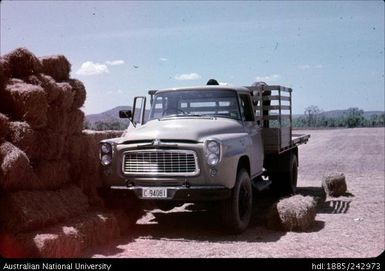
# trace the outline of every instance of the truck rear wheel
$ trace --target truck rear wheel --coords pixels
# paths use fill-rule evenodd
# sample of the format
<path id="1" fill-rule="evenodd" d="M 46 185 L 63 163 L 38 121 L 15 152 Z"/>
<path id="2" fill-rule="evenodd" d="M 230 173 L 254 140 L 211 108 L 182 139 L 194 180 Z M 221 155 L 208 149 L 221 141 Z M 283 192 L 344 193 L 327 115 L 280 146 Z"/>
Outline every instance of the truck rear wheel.
<path id="1" fill-rule="evenodd" d="M 297 156 L 294 151 L 287 154 L 289 156 L 283 157 L 284 161 L 283 160 L 284 171 L 280 171 L 271 173 L 273 189 L 279 196 L 287 196 L 295 194 L 296 190 L 298 173 L 298 160 Z"/>
<path id="2" fill-rule="evenodd" d="M 233 233 L 241 233 L 247 228 L 249 224 L 252 211 L 252 188 L 249 174 L 245 169 L 241 169 L 238 173 L 235 185 L 232 191 L 230 198 L 224 201 L 223 216 L 224 222 L 228 230 Z"/>

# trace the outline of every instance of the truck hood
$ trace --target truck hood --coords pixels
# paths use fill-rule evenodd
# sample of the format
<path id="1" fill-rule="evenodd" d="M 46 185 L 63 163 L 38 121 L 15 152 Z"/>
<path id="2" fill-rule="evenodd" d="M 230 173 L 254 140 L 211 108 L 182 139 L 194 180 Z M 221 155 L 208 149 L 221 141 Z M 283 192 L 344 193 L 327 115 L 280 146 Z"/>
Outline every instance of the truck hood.
<path id="1" fill-rule="evenodd" d="M 124 135 L 120 140 L 121 142 L 137 140 L 169 139 L 174 140 L 187 140 L 202 141 L 205 137 L 217 134 L 234 133 L 240 133 L 244 132 L 244 129 L 240 122 L 232 119 L 220 118 L 190 118 L 178 117 L 180 118 L 164 119 L 161 120 L 157 119 L 149 121 L 145 125 L 135 128 L 131 126 L 127 129 Z"/>

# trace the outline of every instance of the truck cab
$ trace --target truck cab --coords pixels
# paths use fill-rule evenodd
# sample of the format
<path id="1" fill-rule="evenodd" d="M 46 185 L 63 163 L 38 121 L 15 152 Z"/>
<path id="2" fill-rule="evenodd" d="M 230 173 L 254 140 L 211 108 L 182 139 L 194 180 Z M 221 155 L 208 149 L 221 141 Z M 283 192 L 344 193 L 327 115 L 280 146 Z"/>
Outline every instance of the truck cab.
<path id="1" fill-rule="evenodd" d="M 136 202 L 151 201 L 161 206 L 172 206 L 189 202 L 214 202 L 221 206 L 224 225 L 232 232 L 238 233 L 244 231 L 249 224 L 252 207 L 252 187 L 262 183 L 272 183 L 273 188 L 285 195 L 294 193 L 297 179 L 298 156 L 297 145 L 307 142 L 309 135 L 293 136 L 291 130 L 291 89 L 277 86 L 242 87 L 222 86 L 201 86 L 195 87 L 169 89 L 154 91 L 149 91 L 151 104 L 148 120 L 145 121 L 145 111 L 146 97 L 135 97 L 133 111 L 121 111 L 119 116 L 131 119 L 131 124 L 120 138 L 103 140 L 100 144 L 100 154 L 105 188 L 116 191 L 124 191 L 126 196 L 134 198 Z M 271 95 L 273 91 L 278 91 L 278 95 Z M 290 96 L 282 95 L 283 91 Z M 269 100 L 268 106 L 264 101 Z"/>

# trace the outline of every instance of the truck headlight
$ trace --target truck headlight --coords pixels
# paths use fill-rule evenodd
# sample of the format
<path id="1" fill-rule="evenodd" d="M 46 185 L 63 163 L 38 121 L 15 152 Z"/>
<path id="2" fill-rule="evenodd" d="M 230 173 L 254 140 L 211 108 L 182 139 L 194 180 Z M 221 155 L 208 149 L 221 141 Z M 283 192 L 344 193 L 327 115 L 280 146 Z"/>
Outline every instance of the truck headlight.
<path id="1" fill-rule="evenodd" d="M 105 166 L 110 164 L 112 160 L 112 148 L 111 144 L 107 143 L 101 143 L 100 150 L 100 158 L 101 164 Z"/>
<path id="2" fill-rule="evenodd" d="M 111 163 L 112 159 L 111 155 L 107 154 L 103 154 L 105 155 L 102 155 L 101 160 L 102 165 L 106 165 L 105 166 Z"/>
<path id="3" fill-rule="evenodd" d="M 219 160 L 219 159 L 218 155 L 214 154 L 215 153 L 210 153 L 208 156 L 207 160 L 209 165 L 214 166 L 218 164 Z"/>
<path id="4" fill-rule="evenodd" d="M 101 149 L 102 153 L 111 153 L 111 149 L 112 149 L 110 144 L 106 143 L 104 143 L 101 145 Z"/>
<path id="5" fill-rule="evenodd" d="M 210 153 L 214 153 L 219 154 L 220 147 L 218 142 L 214 141 L 209 141 L 207 145 L 207 148 Z"/>
<path id="6" fill-rule="evenodd" d="M 207 162 L 210 166 L 214 166 L 218 164 L 220 160 L 220 143 L 216 141 L 212 140 L 210 140 L 206 142 L 206 148 Z"/>

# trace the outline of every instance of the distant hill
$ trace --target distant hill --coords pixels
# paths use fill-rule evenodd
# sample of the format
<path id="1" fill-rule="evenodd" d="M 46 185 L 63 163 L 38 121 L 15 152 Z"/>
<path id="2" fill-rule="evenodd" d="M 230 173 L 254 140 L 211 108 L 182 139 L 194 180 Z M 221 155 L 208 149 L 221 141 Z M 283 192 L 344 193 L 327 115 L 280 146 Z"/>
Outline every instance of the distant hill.
<path id="1" fill-rule="evenodd" d="M 95 123 L 98 121 L 109 122 L 117 120 L 123 120 L 119 118 L 119 111 L 122 110 L 131 110 L 131 106 L 119 106 L 101 113 L 95 114 L 86 115 L 86 121 L 88 121 L 90 123 Z"/>
<path id="2" fill-rule="evenodd" d="M 98 121 L 108 122 L 116 120 L 121 120 L 119 117 L 119 111 L 122 110 L 131 110 L 131 106 L 119 106 L 101 113 L 95 114 L 86 115 L 86 121 L 88 121 L 90 123 L 94 123 Z"/>
<path id="3" fill-rule="evenodd" d="M 98 122 L 109 123 L 119 123 L 120 127 L 124 127 L 124 128 L 128 126 L 129 122 L 127 119 L 123 119 L 119 118 L 119 111 L 122 110 L 132 110 L 132 106 L 118 106 L 116 107 L 111 109 L 104 112 L 102 112 L 98 114 L 92 114 L 86 115 L 85 119 L 87 127 L 95 129 Z M 146 110 L 145 115 L 145 116 L 146 121 L 149 115 L 149 110 Z M 139 110 L 136 110 L 135 114 L 139 114 Z"/>

